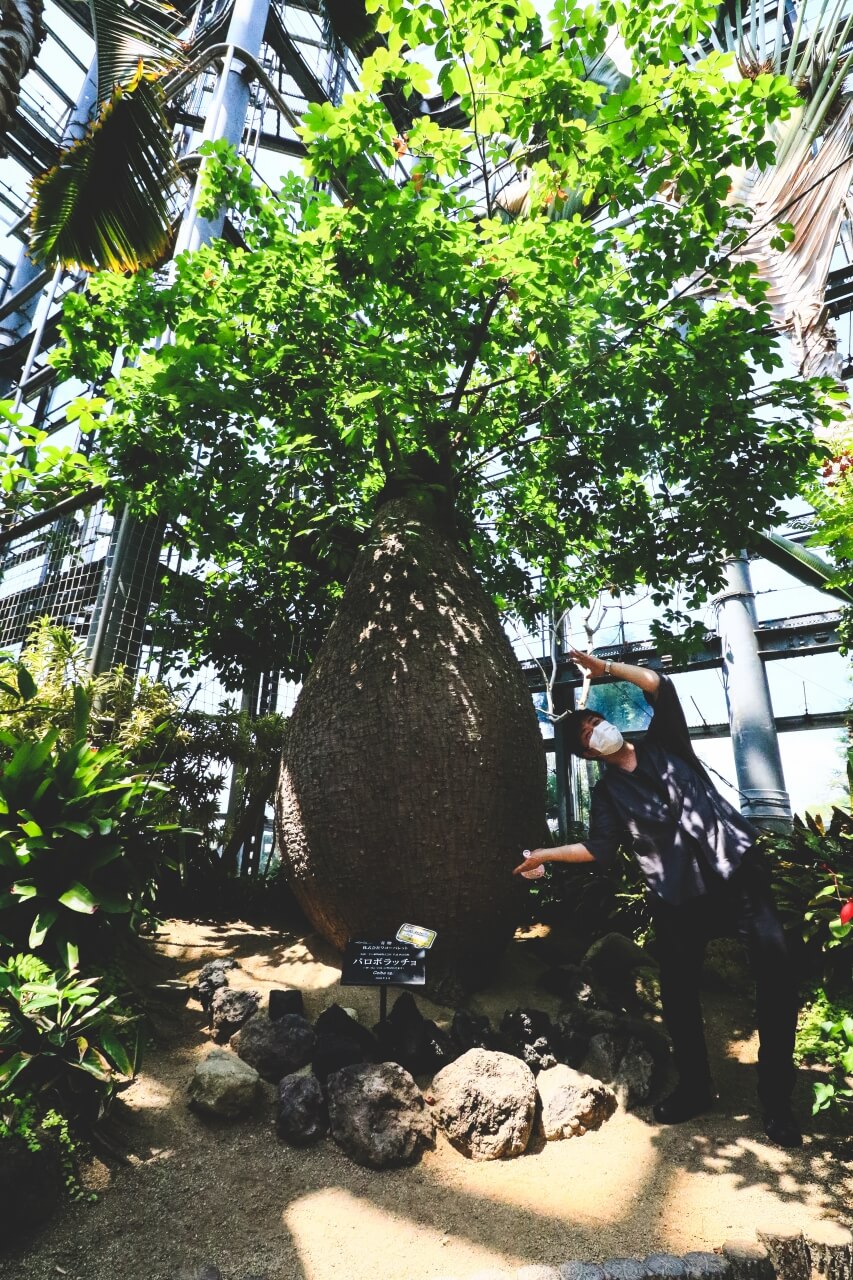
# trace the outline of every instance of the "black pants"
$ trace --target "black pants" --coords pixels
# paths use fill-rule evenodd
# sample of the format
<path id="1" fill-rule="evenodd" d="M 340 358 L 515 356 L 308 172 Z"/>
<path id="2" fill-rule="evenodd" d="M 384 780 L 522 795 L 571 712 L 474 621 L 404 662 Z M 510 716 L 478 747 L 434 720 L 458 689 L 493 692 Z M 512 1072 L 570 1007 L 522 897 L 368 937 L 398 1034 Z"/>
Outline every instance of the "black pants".
<path id="1" fill-rule="evenodd" d="M 734 932 L 745 945 L 756 986 L 756 1007 L 759 1036 L 758 1094 L 766 1110 L 789 1103 L 796 1075 L 792 1060 L 797 1017 L 796 983 L 791 955 L 770 892 L 769 871 L 752 851 L 734 876 L 727 882 L 720 881 L 704 896 L 676 906 L 655 899 L 654 906 L 664 1022 L 671 1037 L 676 1068 L 681 1082 L 701 1088 L 711 1086 L 699 991 L 700 973 L 707 942 L 713 937 Z"/>

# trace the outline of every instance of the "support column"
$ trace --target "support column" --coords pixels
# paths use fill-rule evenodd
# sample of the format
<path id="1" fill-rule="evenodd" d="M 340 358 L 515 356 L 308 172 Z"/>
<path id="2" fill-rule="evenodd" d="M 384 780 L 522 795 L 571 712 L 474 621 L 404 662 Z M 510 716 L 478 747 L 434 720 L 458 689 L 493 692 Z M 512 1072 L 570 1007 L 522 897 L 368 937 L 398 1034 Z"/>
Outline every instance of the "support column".
<path id="1" fill-rule="evenodd" d="M 87 643 L 92 673 L 108 669 L 121 660 L 135 670 L 150 606 L 161 574 L 159 559 L 165 523 L 161 517 L 142 519 L 133 516 L 126 507 L 114 531 L 111 563 L 108 568 Z M 242 50 L 257 60 L 267 20 L 270 0 L 235 0 L 226 38 L 228 47 L 205 122 L 203 140 L 226 140 L 238 146 L 243 133 L 250 92 L 250 78 L 240 57 Z M 198 248 L 221 234 L 226 212 L 223 208 L 212 220 L 197 217 L 199 183 L 196 179 L 177 238 L 175 254 Z M 132 592 L 125 584 L 132 583 Z"/>
<path id="2" fill-rule="evenodd" d="M 226 141 L 239 149 L 250 98 L 251 76 L 240 56 L 243 51 L 255 60 L 259 58 L 271 0 L 235 0 L 225 41 L 228 47 L 206 119 L 201 141 Z M 221 236 L 226 211 L 221 209 L 213 219 L 200 218 L 197 208 L 200 183 L 197 179 L 185 211 L 176 243 L 175 254 L 194 249 Z"/>
<path id="3" fill-rule="evenodd" d="M 756 635 L 757 618 L 748 560 L 744 552 L 726 561 L 726 587 L 716 601 L 718 631 L 721 641 L 724 680 L 742 813 L 759 827 L 770 830 L 784 830 L 791 826 L 792 814 L 784 777 L 767 677 L 759 653 Z"/>

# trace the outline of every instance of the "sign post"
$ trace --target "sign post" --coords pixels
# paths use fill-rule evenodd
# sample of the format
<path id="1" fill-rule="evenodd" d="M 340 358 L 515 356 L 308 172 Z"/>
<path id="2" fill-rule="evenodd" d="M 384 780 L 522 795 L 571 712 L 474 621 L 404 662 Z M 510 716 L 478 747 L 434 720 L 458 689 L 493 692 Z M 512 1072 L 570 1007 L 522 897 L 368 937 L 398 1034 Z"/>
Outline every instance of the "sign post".
<path id="1" fill-rule="evenodd" d="M 409 942 L 399 940 L 399 933 L 397 938 L 376 940 L 360 939 L 348 941 L 345 948 L 341 977 L 341 986 L 379 987 L 380 1001 L 380 1023 L 384 1023 L 387 1015 L 387 991 L 389 986 L 424 986 L 426 978 L 425 968 L 426 946 L 413 946 Z M 414 926 L 404 926 L 406 930 Z"/>

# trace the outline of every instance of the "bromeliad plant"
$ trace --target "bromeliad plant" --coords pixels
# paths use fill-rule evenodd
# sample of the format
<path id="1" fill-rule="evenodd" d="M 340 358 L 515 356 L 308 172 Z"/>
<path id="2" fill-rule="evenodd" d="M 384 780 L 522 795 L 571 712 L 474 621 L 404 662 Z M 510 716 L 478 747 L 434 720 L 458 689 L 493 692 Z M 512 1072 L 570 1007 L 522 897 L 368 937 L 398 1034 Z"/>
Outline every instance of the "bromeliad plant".
<path id="1" fill-rule="evenodd" d="M 0 732 L 0 932 L 16 944 L 36 951 L 49 944 L 67 970 L 77 969 L 82 954 L 93 959 L 116 932 L 127 932 L 137 924 L 147 895 L 153 886 L 158 854 L 155 796 L 166 789 L 163 784 L 131 771 L 126 756 L 117 746 L 92 747 L 89 736 L 91 705 L 81 686 L 74 686 L 74 729 L 70 745 L 62 745 L 57 728 L 31 739 L 6 729 Z"/>
<path id="2" fill-rule="evenodd" d="M 33 955 L 20 954 L 0 966 L 0 1093 L 7 1093 L 13 1084 L 60 1108 L 62 1115 L 96 1121 L 107 1111 L 116 1091 L 131 1081 L 138 1067 L 140 1044 L 138 1019 L 120 1014 L 115 1007 L 115 995 L 103 995 L 95 978 L 83 978 L 67 972 L 53 972 Z"/>

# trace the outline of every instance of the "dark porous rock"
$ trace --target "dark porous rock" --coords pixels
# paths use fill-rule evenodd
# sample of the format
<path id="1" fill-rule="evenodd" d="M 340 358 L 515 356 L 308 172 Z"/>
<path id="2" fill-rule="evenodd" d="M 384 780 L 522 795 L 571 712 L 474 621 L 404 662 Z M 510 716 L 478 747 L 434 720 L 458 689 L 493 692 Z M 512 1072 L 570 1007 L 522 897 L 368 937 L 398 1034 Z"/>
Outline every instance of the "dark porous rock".
<path id="1" fill-rule="evenodd" d="M 214 992 L 210 1006 L 210 1011 L 215 1042 L 225 1043 L 257 1012 L 260 1002 L 260 995 L 257 991 L 231 989 L 227 987 L 222 987 Z"/>
<path id="2" fill-rule="evenodd" d="M 362 1048 L 356 1040 L 341 1036 L 333 1032 L 321 1032 L 316 1035 L 316 1042 L 312 1058 L 312 1068 L 318 1079 L 324 1083 L 330 1074 L 348 1066 L 369 1061 Z"/>
<path id="3" fill-rule="evenodd" d="M 275 1020 L 287 1014 L 297 1014 L 301 1016 L 305 1016 L 303 993 L 297 989 L 274 989 L 269 992 L 268 1011 L 270 1019 Z"/>
<path id="4" fill-rule="evenodd" d="M 21 1236 L 46 1222 L 56 1209 L 63 1189 L 63 1179 L 58 1145 L 54 1141 L 41 1139 L 40 1149 L 33 1152 L 22 1138 L 13 1135 L 0 1141 L 0 1203 L 4 1228 L 1 1239 L 4 1244 L 11 1244 Z"/>
<path id="5" fill-rule="evenodd" d="M 535 1074 L 544 1069 L 548 1069 L 556 1065 L 558 1060 L 551 1043 L 546 1037 L 540 1037 L 531 1044 L 524 1044 L 520 1056 Z"/>
<path id="6" fill-rule="evenodd" d="M 617 1109 L 617 1099 L 614 1091 L 601 1081 L 561 1064 L 540 1072 L 537 1081 L 537 1088 L 541 1104 L 541 1122 L 546 1139 L 550 1141 L 584 1135 L 588 1131 L 598 1129 Z"/>
<path id="7" fill-rule="evenodd" d="M 606 1005 L 614 1010 L 639 1011 L 645 1003 L 640 992 L 655 992 L 655 986 L 649 975 L 653 975 L 658 967 L 653 957 L 629 938 L 614 931 L 597 940 L 589 949 L 584 957 L 583 963 L 591 973 L 596 990 Z"/>
<path id="8" fill-rule="evenodd" d="M 597 1035 L 604 1034 L 613 1042 L 612 1049 L 601 1050 L 616 1056 L 614 1070 L 618 1070 L 618 1063 L 627 1051 L 632 1039 L 638 1041 L 653 1059 L 655 1080 L 666 1076 L 671 1064 L 671 1049 L 668 1037 L 660 1025 L 647 1019 L 607 1011 L 593 1010 L 586 1015 L 582 1024 L 592 1040 Z"/>
<path id="9" fill-rule="evenodd" d="M 687 1268 L 689 1280 L 732 1280 L 732 1265 L 728 1259 L 718 1254 L 704 1251 L 690 1251 L 683 1256 L 683 1260 Z"/>
<path id="10" fill-rule="evenodd" d="M 486 1160 L 521 1155 L 527 1147 L 532 1132 L 536 1106 L 536 1082 L 531 1069 L 516 1057 L 505 1053 L 473 1048 L 438 1073 L 431 1084 L 439 1121 L 452 1144 L 465 1155 L 475 1160 Z"/>
<path id="11" fill-rule="evenodd" d="M 577 1011 L 561 1014 L 555 1019 L 553 1033 L 554 1048 L 558 1061 L 571 1067 L 579 1068 L 583 1062 L 589 1049 L 590 1035 L 584 1015 Z"/>
<path id="12" fill-rule="evenodd" d="M 631 1036 L 628 1028 L 621 1028 L 606 1032 L 600 1032 L 589 1041 L 589 1051 L 584 1060 L 584 1070 L 613 1085 L 617 1097 L 626 1110 L 649 1101 L 654 1091 L 654 1062 L 651 1055 L 635 1036 Z"/>
<path id="13" fill-rule="evenodd" d="M 501 1050 L 504 1044 L 499 1034 L 494 1030 L 488 1017 L 484 1015 L 478 1015 L 467 1010 L 456 1010 L 451 1025 L 451 1036 L 462 1054 L 474 1049 Z"/>
<path id="14" fill-rule="evenodd" d="M 651 1056 L 638 1039 L 630 1035 L 625 1041 L 605 1033 L 592 1037 L 584 1066 L 594 1075 L 611 1083 L 619 1101 L 626 1110 L 647 1103 L 654 1092 L 655 1065 Z"/>
<path id="15" fill-rule="evenodd" d="M 362 1061 L 379 1061 L 379 1048 L 375 1037 L 370 1030 L 357 1021 L 341 1005 L 333 1004 L 322 1011 L 315 1021 L 315 1029 L 318 1035 L 330 1033 L 353 1041 L 360 1046 L 363 1056 Z"/>
<path id="16" fill-rule="evenodd" d="M 766 1247 L 754 1239 L 728 1240 L 722 1245 L 722 1253 L 730 1262 L 735 1280 L 774 1280 L 776 1273 Z"/>
<path id="17" fill-rule="evenodd" d="M 310 1063 L 316 1044 L 315 1030 L 306 1019 L 296 1014 L 288 1014 L 272 1022 L 266 1010 L 256 1012 L 230 1042 L 232 1046 L 243 1060 L 256 1069 L 263 1079 L 276 1084 L 285 1076 L 293 1073 Z"/>
<path id="18" fill-rule="evenodd" d="M 460 1057 L 460 1050 L 448 1031 L 439 1026 L 433 1020 L 425 1020 L 428 1046 L 431 1062 L 430 1071 L 436 1071 Z"/>
<path id="19" fill-rule="evenodd" d="M 505 1012 L 501 1025 L 501 1034 L 507 1049 L 523 1059 L 534 1073 L 556 1065 L 558 1059 L 554 1044 L 554 1033 L 550 1017 L 541 1011 L 533 1009 L 517 1009 Z"/>
<path id="20" fill-rule="evenodd" d="M 231 958 L 224 958 L 214 960 L 204 965 L 200 971 L 193 989 L 195 994 L 205 1011 L 209 1012 L 214 992 L 219 989 L 228 985 L 228 971 L 238 967 L 237 962 Z"/>
<path id="21" fill-rule="evenodd" d="M 397 1064 L 389 1062 L 348 1066 L 328 1077 L 327 1090 L 330 1127 L 333 1138 L 356 1163 L 373 1168 L 381 1168 L 412 1164 L 418 1160 L 424 1148 L 434 1143 L 435 1126 L 422 1095 L 410 1074 Z"/>
<path id="22" fill-rule="evenodd" d="M 459 1056 L 459 1052 L 448 1034 L 438 1027 L 436 1023 L 423 1017 L 410 993 L 404 992 L 397 999 L 385 1023 L 378 1024 L 373 1030 L 379 1047 L 379 1060 L 396 1062 L 415 1076 L 431 1074 Z"/>
<path id="23" fill-rule="evenodd" d="M 327 1107 L 320 1082 L 314 1076 L 294 1074 L 285 1077 L 280 1081 L 278 1091 L 277 1134 L 283 1139 L 297 1146 L 307 1146 L 319 1140 L 328 1130 L 329 1124 Z"/>
<path id="24" fill-rule="evenodd" d="M 658 1253 L 650 1255 L 645 1259 L 643 1264 L 646 1275 L 652 1280 L 686 1280 L 688 1269 L 682 1258 L 669 1253 Z"/>
<path id="25" fill-rule="evenodd" d="M 625 1258 L 615 1258 L 602 1263 L 605 1275 L 605 1280 L 646 1280 L 643 1265 L 638 1259 Z"/>

